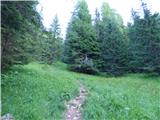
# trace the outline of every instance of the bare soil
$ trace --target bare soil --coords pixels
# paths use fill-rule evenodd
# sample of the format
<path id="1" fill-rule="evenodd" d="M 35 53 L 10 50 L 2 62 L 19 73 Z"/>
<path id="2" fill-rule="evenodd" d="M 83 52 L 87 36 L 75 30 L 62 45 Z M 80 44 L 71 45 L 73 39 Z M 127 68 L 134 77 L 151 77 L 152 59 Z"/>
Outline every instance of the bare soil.
<path id="1" fill-rule="evenodd" d="M 6 114 L 0 118 L 0 120 L 14 120 L 14 117 L 9 113 L 7 114 Z"/>
<path id="2" fill-rule="evenodd" d="M 73 99 L 69 101 L 66 103 L 67 111 L 65 113 L 65 120 L 82 120 L 82 116 L 81 112 L 82 106 L 88 93 L 87 92 L 87 91 L 84 85 L 80 83 L 79 95 Z"/>

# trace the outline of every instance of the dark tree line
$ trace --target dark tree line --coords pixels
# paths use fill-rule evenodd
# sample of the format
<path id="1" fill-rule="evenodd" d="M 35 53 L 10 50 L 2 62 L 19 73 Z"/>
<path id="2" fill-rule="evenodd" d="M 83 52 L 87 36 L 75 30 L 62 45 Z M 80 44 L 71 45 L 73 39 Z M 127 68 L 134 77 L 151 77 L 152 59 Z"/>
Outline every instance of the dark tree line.
<path id="1" fill-rule="evenodd" d="M 63 59 L 63 61 L 69 64 L 69 68 L 74 71 L 93 74 L 103 73 L 109 75 L 119 75 L 130 72 L 155 72 L 160 74 L 160 13 L 154 13 L 153 15 L 147 7 L 146 4 L 142 2 L 143 16 L 139 16 L 138 11 L 132 11 L 133 23 L 128 23 L 128 27 L 123 25 L 123 21 L 120 15 L 106 3 L 103 3 L 100 13 L 96 8 L 94 20 L 93 21 L 89 12 L 87 4 L 84 0 L 80 0 L 75 7 L 70 21 L 68 25 L 65 41 L 63 45 L 63 40 L 61 37 L 61 32 L 57 14 L 53 20 L 53 21 L 49 30 L 46 30 L 42 23 L 42 19 L 40 15 L 36 9 L 38 2 L 34 1 L 2 1 L 1 4 L 1 50 L 2 70 L 11 66 L 14 64 L 25 64 L 34 61 L 38 61 L 49 64 L 52 64 L 54 61 Z"/>
<path id="2" fill-rule="evenodd" d="M 25 64 L 32 61 L 40 61 L 51 64 L 54 60 L 59 59 L 60 57 L 62 42 L 62 38 L 60 38 L 60 31 L 58 34 L 59 26 L 58 19 L 56 16 L 52 24 L 51 30 L 46 30 L 43 25 L 41 21 L 42 21 L 42 19 L 39 13 L 37 12 L 36 7 L 38 3 L 37 1 L 1 1 L 1 36 L 1 49 L 2 71 L 7 68 L 8 68 L 14 64 Z"/>
<path id="3" fill-rule="evenodd" d="M 103 3 L 100 13 L 96 8 L 95 14 L 95 18 L 92 23 L 91 17 L 89 13 L 87 3 L 83 0 L 82 0 L 77 3 L 70 22 L 68 26 L 65 44 L 64 61 L 69 64 L 71 70 L 87 73 L 95 74 L 99 72 L 103 72 L 109 75 L 119 75 L 130 72 L 155 72 L 160 73 L 160 17 L 159 13 L 151 14 L 150 10 L 147 8 L 146 4 L 142 2 L 143 13 L 144 15 L 143 17 L 138 15 L 138 12 L 134 11 L 132 13 L 133 23 L 128 23 L 128 26 L 126 28 L 123 24 L 123 21 L 120 15 L 116 13 L 116 11 L 110 8 L 110 7 L 107 3 Z"/>
<path id="4" fill-rule="evenodd" d="M 144 16 L 143 18 L 140 17 L 136 11 L 132 11 L 132 15 L 134 23 L 132 24 L 128 24 L 128 35 L 130 39 L 129 47 L 130 53 L 130 68 L 131 70 L 139 72 L 139 71 L 156 72 L 160 73 L 160 14 L 158 13 L 154 13 L 153 15 L 147 7 L 146 4 L 142 3 L 143 12 Z"/>

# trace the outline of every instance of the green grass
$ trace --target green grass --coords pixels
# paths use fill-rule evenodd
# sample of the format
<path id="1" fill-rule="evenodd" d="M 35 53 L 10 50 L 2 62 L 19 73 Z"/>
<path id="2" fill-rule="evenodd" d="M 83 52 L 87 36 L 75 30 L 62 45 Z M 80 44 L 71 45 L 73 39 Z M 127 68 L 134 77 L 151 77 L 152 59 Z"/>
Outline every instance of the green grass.
<path id="1" fill-rule="evenodd" d="M 83 81 L 86 85 L 87 86 L 89 91 L 89 95 L 87 100 L 84 106 L 84 112 L 83 110 L 84 118 L 86 120 L 92 120 L 90 119 L 99 120 L 159 120 L 160 116 L 160 77 L 151 77 L 146 75 L 140 74 L 135 74 L 131 75 L 126 75 L 128 76 L 114 78 L 114 77 L 110 78 L 96 77 L 83 77 Z"/>
<path id="2" fill-rule="evenodd" d="M 6 74 L 2 76 L 2 114 L 9 113 L 13 114 L 15 116 L 16 120 L 49 120 L 53 119 L 58 120 L 62 118 L 63 117 L 62 115 L 65 109 L 64 105 L 64 101 L 68 99 L 69 97 L 73 97 L 78 91 L 78 86 L 76 83 L 75 78 L 70 75 L 66 72 L 59 69 L 51 66 L 33 63 L 28 65 L 22 66 L 14 66 L 11 71 L 10 71 Z"/>
<path id="3" fill-rule="evenodd" d="M 78 94 L 78 85 L 77 81 L 81 81 L 88 88 L 89 94 L 85 103 L 83 106 L 83 112 L 82 110 L 84 120 L 158 120 L 160 117 L 160 76 L 151 76 L 143 74 L 132 74 L 121 77 L 101 77 L 83 74 L 71 72 L 66 69 L 66 65 L 59 62 L 51 66 L 36 63 L 32 63 L 24 66 L 14 66 L 11 70 L 6 73 L 2 75 L 2 114 L 11 113 L 15 116 L 16 120 L 50 120 L 52 119 L 59 120 L 63 118 L 63 114 L 65 110 L 64 101 L 70 99 Z"/>

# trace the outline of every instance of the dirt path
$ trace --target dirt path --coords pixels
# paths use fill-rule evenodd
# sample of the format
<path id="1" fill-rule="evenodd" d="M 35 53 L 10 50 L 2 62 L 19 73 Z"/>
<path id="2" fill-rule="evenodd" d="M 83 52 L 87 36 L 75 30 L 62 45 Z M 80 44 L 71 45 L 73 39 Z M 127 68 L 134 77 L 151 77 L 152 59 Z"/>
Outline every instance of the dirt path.
<path id="1" fill-rule="evenodd" d="M 79 96 L 78 96 L 66 103 L 67 111 L 65 113 L 65 120 L 82 120 L 81 111 L 81 107 L 84 102 L 87 95 L 87 91 L 84 85 L 82 84 L 80 84 Z"/>
<path id="2" fill-rule="evenodd" d="M 10 113 L 8 113 L 6 114 L 0 118 L 0 120 L 14 120 L 13 114 L 12 116 Z"/>

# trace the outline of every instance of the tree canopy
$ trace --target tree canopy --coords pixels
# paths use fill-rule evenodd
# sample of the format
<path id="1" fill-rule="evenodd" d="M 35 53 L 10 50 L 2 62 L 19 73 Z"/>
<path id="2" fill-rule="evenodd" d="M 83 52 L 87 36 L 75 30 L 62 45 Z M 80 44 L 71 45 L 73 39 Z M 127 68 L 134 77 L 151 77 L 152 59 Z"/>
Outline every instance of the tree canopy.
<path id="1" fill-rule="evenodd" d="M 143 16 L 138 15 L 139 11 L 132 10 L 132 13 L 131 11 L 133 22 L 128 24 L 128 26 L 124 26 L 122 17 L 113 9 L 109 5 L 108 3 L 103 3 L 100 11 L 96 8 L 94 17 L 90 15 L 87 4 L 85 0 L 78 0 L 73 12 L 69 23 L 66 32 L 65 42 L 61 36 L 61 31 L 58 16 L 57 14 L 52 21 L 50 28 L 46 29 L 43 25 L 41 15 L 37 12 L 36 7 L 38 3 L 37 1 L 2 1 L 1 8 L 1 13 L 2 18 L 1 22 L 2 41 L 2 45 L 1 49 L 2 53 L 2 70 L 11 66 L 15 64 L 25 64 L 34 61 L 38 61 L 44 63 L 51 64 L 58 60 L 62 60 L 68 64 L 70 69 L 74 71 L 86 73 L 93 74 L 103 73 L 109 75 L 120 75 L 131 72 L 151 72 L 160 73 L 160 13 L 153 13 L 148 9 L 146 4 L 142 1 L 142 5 L 141 5 Z"/>

